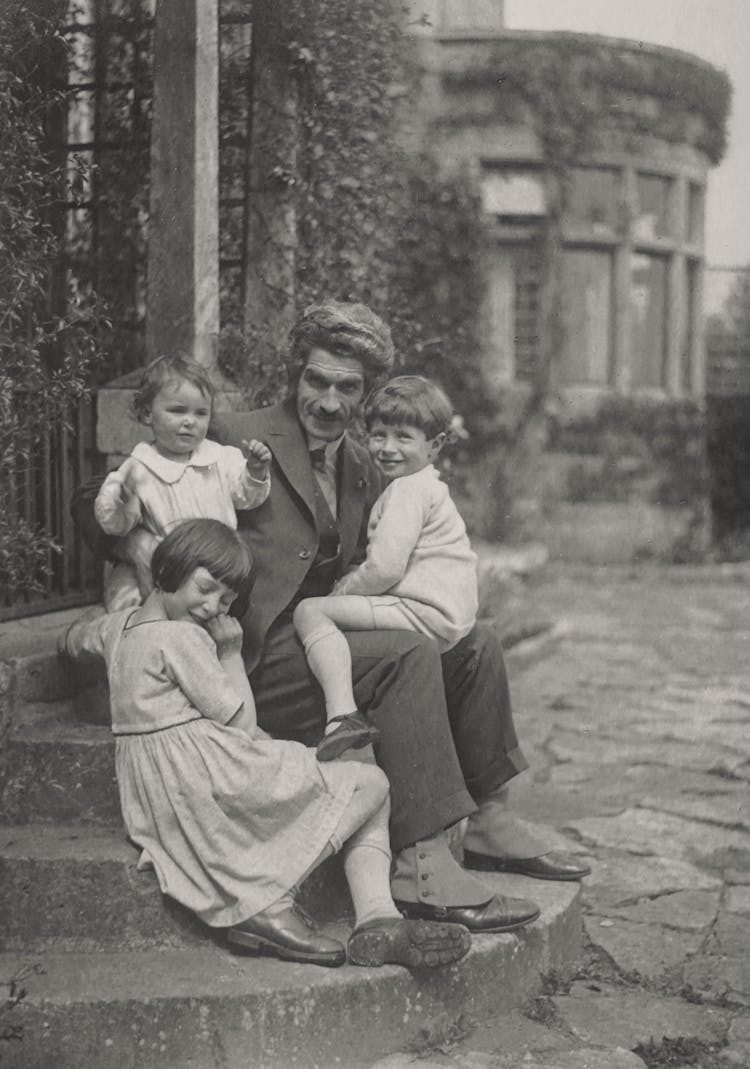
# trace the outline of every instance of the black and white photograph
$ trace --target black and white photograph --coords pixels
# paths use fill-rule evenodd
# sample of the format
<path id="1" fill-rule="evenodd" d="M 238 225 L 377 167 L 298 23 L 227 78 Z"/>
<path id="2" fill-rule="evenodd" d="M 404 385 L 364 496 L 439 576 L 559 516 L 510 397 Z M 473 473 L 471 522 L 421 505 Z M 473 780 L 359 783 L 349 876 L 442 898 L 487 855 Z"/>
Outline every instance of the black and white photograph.
<path id="1" fill-rule="evenodd" d="M 750 74 L 749 0 L 0 0 L 0 1069 L 750 1069 Z"/>

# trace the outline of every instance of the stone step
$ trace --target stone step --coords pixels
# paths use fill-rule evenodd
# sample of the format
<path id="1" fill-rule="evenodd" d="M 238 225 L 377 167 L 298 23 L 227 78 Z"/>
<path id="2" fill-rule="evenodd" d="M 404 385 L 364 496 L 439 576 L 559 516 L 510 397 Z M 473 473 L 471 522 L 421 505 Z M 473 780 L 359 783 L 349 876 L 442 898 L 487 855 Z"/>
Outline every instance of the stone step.
<path id="1" fill-rule="evenodd" d="M 3 1069 L 120 1069 L 125 1065 L 140 1069 L 248 1069 L 339 1066 L 352 1069 L 432 1036 L 449 1034 L 451 1026 L 509 1011 L 540 992 L 545 975 L 570 975 L 581 949 L 580 890 L 576 884 L 545 884 L 517 877 L 501 880 L 508 893 L 534 896 L 543 908 L 539 920 L 516 934 L 475 936 L 470 954 L 454 967 L 420 975 L 399 967 L 326 969 L 232 954 L 220 942 L 206 938 L 200 945 L 91 953 L 29 952 L 0 954 L 0 975 L 11 987 L 3 1024 L 18 1038 L 2 1046 Z M 346 927 L 327 926 L 328 933 L 346 940 Z"/>
<path id="2" fill-rule="evenodd" d="M 13 663 L 19 680 L 27 682 L 31 698 L 19 696 L 7 718 L 5 742 L 0 757 L 0 821 L 14 824 L 50 820 L 107 825 L 120 825 L 119 803 L 114 772 L 114 741 L 109 730 L 108 699 L 105 680 L 87 678 L 88 686 L 82 687 L 82 676 L 60 675 L 60 663 L 55 652 L 19 656 Z M 518 630 L 506 655 L 511 676 L 548 652 L 566 631 L 564 623 L 548 627 L 537 626 Z"/>
<path id="3" fill-rule="evenodd" d="M 79 687 L 79 681 L 69 667 L 57 655 L 57 643 L 59 638 L 82 611 L 80 607 L 11 621 L 0 622 L 0 696 L 11 700 L 44 701 L 72 695 Z"/>
<path id="4" fill-rule="evenodd" d="M 121 823 L 114 759 L 114 741 L 108 726 L 84 721 L 81 717 L 79 697 L 50 702 L 26 702 L 17 706 L 11 718 L 0 759 L 0 821 L 16 824 L 47 820 L 114 825 Z"/>
<path id="5" fill-rule="evenodd" d="M 102 667 L 92 661 L 85 664 L 73 665 L 57 653 L 57 642 L 83 610 L 76 608 L 17 620 L 0 622 L 0 728 L 9 712 L 24 702 L 50 702 L 77 695 L 79 714 L 83 719 L 101 723 L 107 721 L 106 676 Z M 534 659 L 542 637 L 550 631 L 550 621 L 528 617 L 524 601 L 524 585 L 530 575 L 542 569 L 547 560 L 543 547 L 535 546 L 512 548 L 483 543 L 476 546 L 479 559 L 480 619 L 496 627 L 505 649 L 510 669 L 527 663 L 530 651 Z"/>
<path id="6" fill-rule="evenodd" d="M 138 850 L 127 841 L 123 830 L 50 823 L 0 827 L 0 899 L 4 904 L 0 920 L 0 950 L 40 951 L 49 948 L 95 950 L 162 948 L 194 945 L 210 938 L 210 930 L 185 909 L 161 893 L 152 870 L 137 870 Z M 349 899 L 339 858 L 333 858 L 313 872 L 301 889 L 300 901 L 321 920 L 344 919 L 349 913 Z"/>

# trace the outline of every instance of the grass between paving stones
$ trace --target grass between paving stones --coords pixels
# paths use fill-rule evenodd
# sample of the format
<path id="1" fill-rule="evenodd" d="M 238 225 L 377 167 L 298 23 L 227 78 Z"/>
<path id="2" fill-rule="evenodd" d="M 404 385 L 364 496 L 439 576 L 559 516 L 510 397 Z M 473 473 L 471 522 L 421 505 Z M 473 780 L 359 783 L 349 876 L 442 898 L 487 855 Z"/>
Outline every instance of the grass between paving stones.
<path id="1" fill-rule="evenodd" d="M 697 1004 L 725 1005 L 724 1000 L 708 1000 L 688 986 L 679 986 L 670 977 L 661 983 L 645 980 L 639 973 L 620 970 L 607 954 L 584 937 L 583 957 L 578 969 L 570 977 L 551 972 L 543 977 L 540 995 L 528 1001 L 521 1011 L 525 1017 L 543 1026 L 567 1035 L 571 1034 L 554 1001 L 555 997 L 569 994 L 573 982 L 584 983 L 595 993 L 604 986 L 681 998 L 690 1003 Z M 710 1043 L 694 1037 L 664 1038 L 659 1042 L 652 1041 L 634 1046 L 632 1052 L 641 1058 L 648 1069 L 690 1069 L 727 1069 L 728 1061 L 722 1053 L 728 1042 Z"/>
<path id="2" fill-rule="evenodd" d="M 27 991 L 23 982 L 29 975 L 44 973 L 44 969 L 40 963 L 33 963 L 22 967 L 16 974 L 6 981 L 8 989 L 7 995 L 4 1001 L 0 1006 L 0 1044 L 16 1042 L 23 1040 L 23 1026 L 14 1019 L 12 1011 L 26 997 Z M 0 1048 L 0 1060 L 2 1060 L 2 1048 Z"/>
<path id="3" fill-rule="evenodd" d="M 727 1069 L 727 1059 L 721 1055 L 722 1047 L 694 1038 L 664 1038 L 660 1043 L 650 1042 L 636 1046 L 632 1051 L 645 1062 L 647 1069 L 661 1069 L 665 1067 L 705 1069 Z"/>
<path id="4" fill-rule="evenodd" d="M 416 1036 L 405 1048 L 406 1053 L 413 1054 L 419 1057 L 424 1057 L 433 1053 L 447 1054 L 460 1043 L 469 1037 L 477 1025 L 468 1014 L 460 1014 L 456 1019 L 445 1015 L 436 1020 L 427 1028 L 420 1029 Z"/>

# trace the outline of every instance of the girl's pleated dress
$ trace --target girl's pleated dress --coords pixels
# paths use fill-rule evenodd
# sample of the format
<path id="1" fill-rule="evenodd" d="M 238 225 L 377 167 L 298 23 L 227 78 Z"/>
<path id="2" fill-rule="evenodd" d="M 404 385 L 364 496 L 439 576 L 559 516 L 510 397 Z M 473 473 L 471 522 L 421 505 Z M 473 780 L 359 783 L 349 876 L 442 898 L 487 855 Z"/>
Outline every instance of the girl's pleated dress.
<path id="1" fill-rule="evenodd" d="M 116 739 L 116 769 L 123 817 L 129 837 L 142 851 L 138 867 L 153 866 L 162 891 L 187 906 L 210 926 L 233 926 L 259 913 L 289 890 L 309 870 L 329 841 L 354 792 L 355 768 L 346 762 L 319 765 L 313 750 L 297 743 L 271 739 L 259 728 L 255 738 L 229 724 L 241 703 L 218 659 L 212 638 L 197 624 L 163 618 L 133 623 L 134 611 L 130 609 L 99 618 L 97 622 L 110 682 L 112 726 Z"/>

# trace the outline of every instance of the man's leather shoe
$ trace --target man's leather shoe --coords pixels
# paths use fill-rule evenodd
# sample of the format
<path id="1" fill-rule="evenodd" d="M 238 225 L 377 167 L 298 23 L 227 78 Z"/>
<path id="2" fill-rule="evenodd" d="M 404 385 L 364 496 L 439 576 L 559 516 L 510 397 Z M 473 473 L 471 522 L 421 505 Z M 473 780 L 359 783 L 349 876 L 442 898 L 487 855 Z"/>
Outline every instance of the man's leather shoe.
<path id="1" fill-rule="evenodd" d="M 379 966 L 387 963 L 403 965 L 409 968 L 437 967 L 447 965 L 457 961 L 467 953 L 471 945 L 471 935 L 464 926 L 457 924 L 434 923 L 424 920 L 411 920 L 404 918 L 386 918 L 374 920 L 354 930 L 348 940 L 347 953 L 349 962 L 356 965 Z"/>
<path id="2" fill-rule="evenodd" d="M 419 902 L 415 903 L 396 900 L 396 904 L 406 917 L 455 923 L 465 926 L 470 932 L 485 933 L 497 933 L 515 930 L 535 920 L 541 913 L 536 903 L 527 900 L 503 896 L 498 894 L 482 905 L 466 906 L 437 906 Z"/>
<path id="3" fill-rule="evenodd" d="M 464 867 L 475 870 L 519 874 L 539 879 L 557 881 L 571 881 L 580 879 L 590 874 L 592 868 L 561 853 L 551 852 L 534 858 L 506 858 L 480 854 L 464 849 Z"/>
<path id="4" fill-rule="evenodd" d="M 346 952 L 343 944 L 309 928 L 293 910 L 289 909 L 269 917 L 268 913 L 261 913 L 229 929 L 227 933 L 227 940 L 231 946 L 244 950 L 276 957 L 283 960 L 334 967 L 342 965 L 346 962 Z"/>

